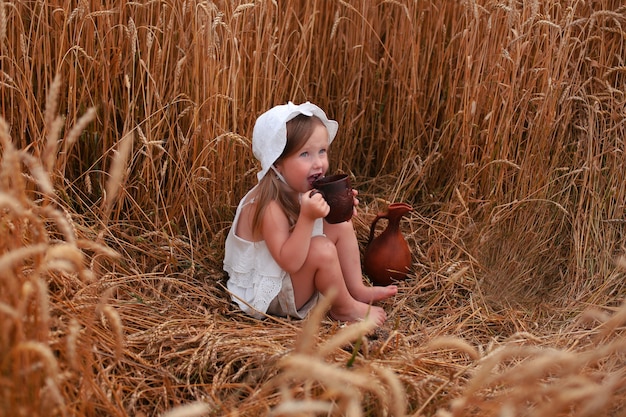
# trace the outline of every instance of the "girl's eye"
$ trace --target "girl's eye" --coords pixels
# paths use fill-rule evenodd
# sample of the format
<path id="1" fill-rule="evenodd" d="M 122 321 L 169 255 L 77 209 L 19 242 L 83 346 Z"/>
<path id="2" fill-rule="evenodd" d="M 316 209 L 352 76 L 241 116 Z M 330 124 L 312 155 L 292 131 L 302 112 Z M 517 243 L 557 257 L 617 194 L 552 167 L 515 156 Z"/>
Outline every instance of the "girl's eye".
<path id="1" fill-rule="evenodd" d="M 309 153 L 305 151 L 306 152 L 302 152 L 300 155 L 300 157 L 308 157 Z"/>
<path id="2" fill-rule="evenodd" d="M 326 154 L 327 152 L 327 150 L 325 149 L 321 149 L 319 153 L 322 155 Z"/>

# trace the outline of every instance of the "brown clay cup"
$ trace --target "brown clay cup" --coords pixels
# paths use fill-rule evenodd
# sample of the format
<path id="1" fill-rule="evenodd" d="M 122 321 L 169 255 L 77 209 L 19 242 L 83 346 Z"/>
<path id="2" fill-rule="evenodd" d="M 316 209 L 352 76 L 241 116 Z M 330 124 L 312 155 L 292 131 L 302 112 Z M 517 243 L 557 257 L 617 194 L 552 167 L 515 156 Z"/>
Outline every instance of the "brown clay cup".
<path id="1" fill-rule="evenodd" d="M 311 195 L 320 192 L 330 207 L 330 212 L 325 218 L 326 221 L 333 224 L 344 222 L 350 220 L 352 216 L 354 208 L 354 197 L 348 174 L 337 174 L 321 178 L 313 182 L 313 186 L 315 189 Z"/>

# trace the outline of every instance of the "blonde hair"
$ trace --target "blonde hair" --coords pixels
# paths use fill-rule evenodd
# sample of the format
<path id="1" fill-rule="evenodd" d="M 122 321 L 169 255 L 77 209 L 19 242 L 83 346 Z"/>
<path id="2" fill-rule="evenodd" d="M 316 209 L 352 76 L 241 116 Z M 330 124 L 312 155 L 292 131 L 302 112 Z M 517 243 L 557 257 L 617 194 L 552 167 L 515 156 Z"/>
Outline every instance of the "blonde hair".
<path id="1" fill-rule="evenodd" d="M 268 204 L 272 201 L 276 201 L 282 209 L 287 217 L 290 225 L 290 230 L 294 227 L 298 217 L 300 209 L 300 203 L 297 197 L 290 190 L 289 186 L 281 181 L 272 169 L 259 181 L 255 195 L 255 209 L 252 217 L 253 231 L 254 235 L 260 236 L 262 227 L 262 219 Z M 301 114 L 286 122 L 286 143 L 285 148 L 280 156 L 275 163 L 294 154 L 301 149 L 311 136 L 313 134 L 314 128 L 318 125 L 324 126 L 323 122 L 317 116 L 308 116 Z"/>

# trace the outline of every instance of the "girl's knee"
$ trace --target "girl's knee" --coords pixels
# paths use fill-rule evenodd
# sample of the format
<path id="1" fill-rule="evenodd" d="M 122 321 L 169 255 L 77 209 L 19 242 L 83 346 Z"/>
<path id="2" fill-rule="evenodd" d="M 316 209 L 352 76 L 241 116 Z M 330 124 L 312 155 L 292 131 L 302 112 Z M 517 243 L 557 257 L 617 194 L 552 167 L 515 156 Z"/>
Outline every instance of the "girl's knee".
<path id="1" fill-rule="evenodd" d="M 335 224 L 331 224 L 325 223 L 324 227 L 324 231 L 326 235 L 332 242 L 336 243 L 343 238 L 352 236 L 356 236 L 353 224 L 351 220 L 349 221 L 343 222 Z"/>
<path id="2" fill-rule="evenodd" d="M 338 260 L 337 249 L 335 245 L 331 240 L 324 236 L 317 236 L 311 239 L 309 251 L 309 257 L 313 260 L 317 262 L 326 262 L 330 263 Z"/>

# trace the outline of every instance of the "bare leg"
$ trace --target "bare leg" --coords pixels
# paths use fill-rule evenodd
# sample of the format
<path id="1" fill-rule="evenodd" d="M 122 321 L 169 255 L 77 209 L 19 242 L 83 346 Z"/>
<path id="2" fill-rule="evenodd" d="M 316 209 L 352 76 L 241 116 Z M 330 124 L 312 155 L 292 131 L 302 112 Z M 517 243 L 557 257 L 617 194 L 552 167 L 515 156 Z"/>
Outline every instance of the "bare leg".
<path id="1" fill-rule="evenodd" d="M 397 286 L 393 285 L 382 287 L 374 287 L 366 286 L 363 281 L 358 242 L 356 236 L 352 222 L 350 221 L 336 224 L 330 224 L 324 221 L 324 233 L 336 246 L 341 268 L 346 285 L 349 291 L 355 299 L 366 303 L 370 303 L 388 298 L 397 294 Z"/>
<path id="2" fill-rule="evenodd" d="M 330 312 L 332 317 L 337 320 L 348 321 L 356 321 L 370 315 L 379 326 L 386 320 L 386 313 L 379 307 L 372 306 L 353 297 L 346 286 L 337 253 L 337 249 L 333 242 L 322 236 L 312 238 L 308 256 L 302 268 L 291 276 L 294 292 L 296 307 L 301 308 L 310 298 L 316 290 L 323 294 L 328 294 L 331 289 L 335 290 L 335 295 Z"/>

